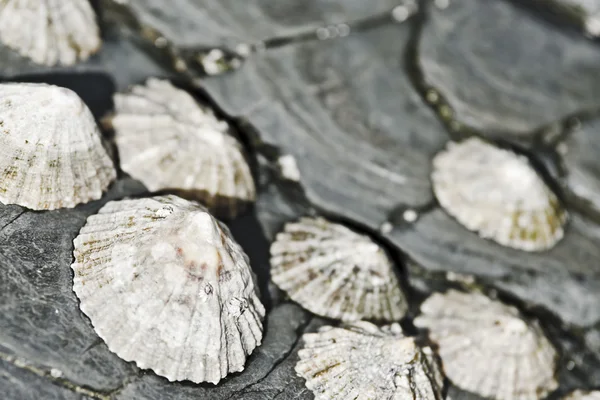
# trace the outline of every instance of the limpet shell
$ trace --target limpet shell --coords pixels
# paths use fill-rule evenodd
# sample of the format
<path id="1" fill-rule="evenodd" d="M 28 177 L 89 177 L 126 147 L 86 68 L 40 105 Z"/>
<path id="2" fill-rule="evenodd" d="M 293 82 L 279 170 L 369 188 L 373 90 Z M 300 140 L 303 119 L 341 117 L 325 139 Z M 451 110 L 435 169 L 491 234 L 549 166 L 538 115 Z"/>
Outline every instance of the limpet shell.
<path id="1" fill-rule="evenodd" d="M 304 348 L 298 352 L 300 359 L 295 368 L 296 372 L 306 380 L 306 387 L 314 393 L 316 400 L 347 400 L 387 399 L 408 400 L 441 400 L 443 380 L 438 363 L 429 347 L 421 348 L 415 343 L 414 338 L 404 336 L 398 323 L 381 328 L 364 321 L 359 321 L 342 328 L 327 326 L 320 329 L 318 333 L 303 334 Z"/>
<path id="2" fill-rule="evenodd" d="M 20 54 L 31 59 L 38 64 L 53 66 L 57 64 L 72 65 L 78 61 L 87 59 L 90 55 L 98 51 L 101 46 L 100 30 L 97 24 L 95 14 L 88 0 L 36 0 L 32 1 L 14 0 L 1 0 L 0 5 L 0 41 Z"/>
<path id="3" fill-rule="evenodd" d="M 563 227 L 567 220 L 567 213 L 562 207 L 557 197 L 535 171 L 526 158 L 509 150 L 498 148 L 477 138 L 471 138 L 458 143 L 452 142 L 448 144 L 447 148 L 436 155 L 433 161 L 433 171 L 431 177 L 435 194 L 442 207 L 460 223 L 470 230 L 478 232 L 481 237 L 491 239 L 502 245 L 527 251 L 540 251 L 553 247 L 564 235 Z"/>
<path id="4" fill-rule="evenodd" d="M 261 343 L 265 310 L 259 299 L 258 289 L 247 257 L 227 228 L 212 217 L 201 205 L 173 196 L 164 196 L 144 199 L 113 201 L 104 206 L 97 215 L 90 216 L 74 242 L 74 290 L 80 300 L 80 308 L 90 319 L 96 331 L 112 351 L 124 360 L 133 361 L 141 368 L 150 369 L 172 381 L 185 380 L 217 383 L 230 372 L 243 371 L 247 356 Z"/>
<path id="5" fill-rule="evenodd" d="M 600 391 L 584 391 L 578 390 L 573 392 L 566 396 L 563 400 L 600 400 Z"/>
<path id="6" fill-rule="evenodd" d="M 102 137 L 91 112 L 78 95 L 66 88 L 44 84 L 22 83 L 6 83 L 0 85 L 0 202 L 7 204 L 16 204 L 36 210 L 49 210 L 66 207 L 73 207 L 78 204 L 98 199 L 116 177 L 116 170 L 102 143 Z"/>
<path id="7" fill-rule="evenodd" d="M 429 297 L 421 306 L 421 315 L 414 320 L 416 326 L 429 329 L 430 337 L 438 346 L 446 376 L 458 387 L 485 397 L 501 400 L 530 400 L 542 398 L 559 385 L 554 377 L 557 354 L 555 349 L 536 322 L 527 322 L 521 318 L 519 311 L 515 308 L 491 299 L 480 293 L 463 293 L 452 289 L 444 294 L 437 293 Z"/>
<path id="8" fill-rule="evenodd" d="M 140 180 L 150 191 L 171 190 L 180 191 L 183 196 L 201 200 L 212 211 L 221 216 L 233 217 L 247 205 L 255 200 L 256 195 L 254 181 L 241 144 L 233 137 L 226 121 L 217 119 L 212 110 L 199 104 L 190 94 L 174 86 L 168 81 L 151 78 L 142 86 L 134 86 L 129 93 L 116 94 L 114 98 L 116 113 L 107 120 L 116 132 L 115 139 L 119 152 L 122 169 L 136 179 Z"/>
<path id="9" fill-rule="evenodd" d="M 368 237 L 357 233 L 342 225 L 331 222 L 323 218 L 302 218 L 297 222 L 286 224 L 283 232 L 279 233 L 271 247 L 271 277 L 274 283 L 288 294 L 290 298 L 313 313 L 326 317 L 348 321 L 364 319 L 386 321 L 395 321 L 401 319 L 407 311 L 407 301 L 402 291 L 391 260 L 382 248 Z"/>

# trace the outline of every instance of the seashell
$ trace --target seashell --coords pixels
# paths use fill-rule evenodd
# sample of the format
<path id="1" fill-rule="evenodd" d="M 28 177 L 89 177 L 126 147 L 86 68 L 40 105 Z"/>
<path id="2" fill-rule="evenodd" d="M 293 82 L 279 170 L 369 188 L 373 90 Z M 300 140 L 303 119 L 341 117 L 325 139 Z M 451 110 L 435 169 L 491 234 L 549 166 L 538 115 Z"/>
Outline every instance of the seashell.
<path id="1" fill-rule="evenodd" d="M 420 348 L 411 337 L 403 336 L 400 326 L 396 324 L 380 328 L 366 321 L 360 321 L 343 328 L 324 327 L 317 333 L 309 333 L 302 336 L 306 346 L 298 352 L 300 360 L 295 367 L 296 372 L 306 380 L 306 387 L 314 393 L 316 400 L 353 399 L 357 400 L 378 399 L 419 400 L 438 400 L 443 398 L 441 392 L 443 380 L 438 363 L 430 348 Z"/>
<path id="2" fill-rule="evenodd" d="M 216 118 L 212 110 L 198 104 L 190 94 L 175 87 L 168 81 L 150 78 L 144 86 L 134 86 L 130 93 L 114 95 L 116 114 L 109 120 L 116 132 L 115 140 L 119 151 L 122 169 L 134 178 L 140 180 L 150 191 L 176 190 L 201 200 L 213 211 L 220 215 L 234 217 L 247 203 L 255 201 L 255 185 L 241 145 L 231 134 L 227 123 Z"/>
<path id="3" fill-rule="evenodd" d="M 112 161 L 103 146 L 101 134 L 89 109 L 81 99 L 69 89 L 45 84 L 19 83 L 0 84 L 0 196 L 0 202 L 7 204 L 16 204 L 37 210 L 49 210 L 76 205 L 101 198 L 103 192 L 116 177 L 116 171 Z"/>
<path id="4" fill-rule="evenodd" d="M 504 149 L 500 149 L 477 138 L 471 138 L 459 143 L 449 143 L 447 149 L 437 154 L 433 161 L 432 183 L 435 194 L 442 207 L 468 229 L 479 233 L 481 237 L 493 240 L 502 245 L 527 251 L 538 251 L 551 248 L 563 237 L 567 214 L 563 209 L 557 197 L 537 174 L 525 157 Z"/>
<path id="5" fill-rule="evenodd" d="M 73 65 L 79 60 L 84 60 L 99 50 L 101 43 L 100 32 L 96 21 L 95 14 L 88 0 L 41 0 L 33 1 L 11 0 L 2 0 L 0 4 L 0 42 L 15 50 L 23 56 L 30 58 L 36 63 L 51 66 L 58 64 Z"/>
<path id="6" fill-rule="evenodd" d="M 133 361 L 141 368 L 150 369 L 172 381 L 185 380 L 217 383 L 230 372 L 243 371 L 247 356 L 261 343 L 265 310 L 259 299 L 257 285 L 247 257 L 225 226 L 218 222 L 201 205 L 173 196 L 164 196 L 144 199 L 113 201 L 104 206 L 97 215 L 90 216 L 74 243 L 74 290 L 80 300 L 80 308 L 90 319 L 96 331 L 112 351 L 124 360 Z"/>
<path id="7" fill-rule="evenodd" d="M 554 376 L 557 353 L 536 322 L 528 323 L 522 319 L 517 309 L 503 304 L 478 293 L 469 294 L 451 290 L 444 294 L 437 293 L 428 298 L 421 306 L 422 315 L 414 320 L 415 326 L 429 328 L 431 339 L 438 344 L 446 376 L 458 387 L 485 397 L 501 400 L 530 400 L 542 398 L 558 386 Z"/>
<path id="8" fill-rule="evenodd" d="M 600 391 L 588 391 L 590 392 L 585 391 L 577 390 L 564 397 L 564 400 L 600 400 Z"/>
<path id="9" fill-rule="evenodd" d="M 288 294 L 290 298 L 313 313 L 326 317 L 348 321 L 363 319 L 386 321 L 393 321 L 401 319 L 407 311 L 407 302 L 393 268 L 393 264 L 383 249 L 368 237 L 357 233 L 341 225 L 330 222 L 322 218 L 302 218 L 297 222 L 286 224 L 283 232 L 279 233 L 271 247 L 271 277 L 274 283 Z"/>

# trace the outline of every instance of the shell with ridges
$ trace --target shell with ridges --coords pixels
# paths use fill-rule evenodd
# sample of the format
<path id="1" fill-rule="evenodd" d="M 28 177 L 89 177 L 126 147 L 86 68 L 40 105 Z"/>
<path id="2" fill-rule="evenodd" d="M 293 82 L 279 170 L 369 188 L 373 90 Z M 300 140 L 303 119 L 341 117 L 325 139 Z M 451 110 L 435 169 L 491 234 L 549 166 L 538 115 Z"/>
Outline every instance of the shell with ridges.
<path id="1" fill-rule="evenodd" d="M 279 233 L 271 247 L 271 277 L 274 283 L 288 294 L 290 298 L 315 314 L 346 321 L 365 319 L 385 321 L 395 321 L 401 319 L 407 311 L 407 301 L 401 289 L 391 261 L 383 249 L 368 237 L 357 233 L 339 224 L 330 222 L 323 218 L 302 218 L 297 222 L 286 224 L 283 232 Z"/>
<path id="2" fill-rule="evenodd" d="M 306 385 L 315 395 L 316 400 L 338 400 L 353 399 L 357 400 L 378 399 L 419 400 L 442 400 L 441 390 L 443 383 L 439 365 L 430 348 L 420 348 L 412 338 L 403 336 L 400 326 L 396 324 L 380 328 L 368 322 L 359 321 L 342 328 L 324 327 L 317 333 L 309 333 L 302 336 L 306 346 L 298 352 L 300 359 L 295 368 L 296 372 L 306 380 Z"/>
<path id="3" fill-rule="evenodd" d="M 65 207 L 73 207 L 78 204 L 98 199 L 116 177 L 116 170 L 102 143 L 102 137 L 91 112 L 78 95 L 68 89 L 44 84 L 20 83 L 0 83 L 0 202 L 7 204 L 16 204 L 37 210 L 50 210 Z"/>
<path id="4" fill-rule="evenodd" d="M 152 192 L 167 189 L 178 190 L 199 199 L 218 215 L 233 217 L 247 204 L 255 200 L 255 187 L 252 174 L 240 143 L 232 136 L 227 122 L 217 119 L 212 110 L 199 104 L 190 94 L 174 86 L 168 81 L 151 78 L 142 86 L 134 86 L 129 93 L 116 94 L 114 98 L 116 113 L 108 120 L 116 132 L 115 139 L 119 152 L 122 169 L 141 182 Z"/>
<path id="5" fill-rule="evenodd" d="M 72 65 L 79 60 L 84 60 L 100 49 L 101 43 L 100 32 L 96 21 L 95 14 L 88 0 L 39 0 L 33 1 L 11 0 L 0 0 L 0 41 L 21 54 L 39 64 L 53 66 L 57 64 Z"/>
<path id="6" fill-rule="evenodd" d="M 216 220 L 201 205 L 173 196 L 114 201 L 104 206 L 97 215 L 90 216 L 74 243 L 74 290 L 80 300 L 80 308 L 90 319 L 96 331 L 112 351 L 127 361 L 135 361 L 140 368 L 149 368 L 170 380 L 186 380 L 217 383 L 229 373 L 243 370 L 247 357 L 261 343 L 264 308 L 259 299 L 255 278 L 242 249 L 232 238 L 228 229 Z"/>
<path id="7" fill-rule="evenodd" d="M 600 391 L 584 391 L 578 390 L 573 392 L 566 396 L 563 400 L 600 400 Z"/>
<path id="8" fill-rule="evenodd" d="M 539 251 L 553 247 L 563 236 L 567 215 L 556 196 L 535 171 L 524 156 L 516 154 L 509 150 L 498 148 L 477 138 L 471 138 L 459 143 L 450 142 L 446 150 L 437 154 L 433 161 L 432 183 L 435 194 L 442 207 L 468 229 L 479 233 L 482 237 L 491 239 L 502 245 L 527 251 Z"/>
<path id="9" fill-rule="evenodd" d="M 480 293 L 465 293 L 451 290 L 443 294 L 436 293 L 428 298 L 421 306 L 421 315 L 414 320 L 416 326 L 429 329 L 430 337 L 439 347 L 439 351 L 446 375 L 456 386 L 479 395 L 500 400 L 526 400 L 542 398 L 559 385 L 554 377 L 557 353 L 537 323 L 524 321 L 516 308 L 491 299 Z"/>

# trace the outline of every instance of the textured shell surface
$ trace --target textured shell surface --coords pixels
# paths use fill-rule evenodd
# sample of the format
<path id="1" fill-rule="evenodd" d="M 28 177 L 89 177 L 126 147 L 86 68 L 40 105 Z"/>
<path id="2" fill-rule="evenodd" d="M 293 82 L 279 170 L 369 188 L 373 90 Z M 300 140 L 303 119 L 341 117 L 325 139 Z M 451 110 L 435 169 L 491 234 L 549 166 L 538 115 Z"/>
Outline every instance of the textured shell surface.
<path id="1" fill-rule="evenodd" d="M 115 139 L 119 151 L 122 169 L 141 182 L 151 191 L 171 189 L 190 193 L 219 215 L 231 217 L 238 213 L 243 205 L 254 201 L 256 196 L 254 181 L 241 144 L 232 136 L 227 122 L 217 119 L 212 110 L 199 104 L 190 94 L 174 86 L 168 81 L 151 78 L 142 86 L 134 86 L 129 93 L 116 94 L 114 100 L 116 110 L 110 121 L 116 133 Z"/>
<path id="2" fill-rule="evenodd" d="M 231 236 L 229 230 L 210 215 L 202 205 L 173 196 L 108 202 L 96 215 L 90 216 L 74 243 L 74 290 L 80 300 L 80 308 L 90 319 L 96 331 L 112 351 L 125 360 L 134 361 L 141 368 L 150 369 L 172 381 L 185 380 L 217 383 L 229 373 L 243 370 L 247 357 L 261 343 L 263 331 L 262 322 L 265 310 L 260 301 L 254 275 L 244 252 Z"/>
<path id="3" fill-rule="evenodd" d="M 435 194 L 442 207 L 460 223 L 470 230 L 478 232 L 482 237 L 493 240 L 502 245 L 527 251 L 541 251 L 552 247 L 564 236 L 564 225 L 567 220 L 567 213 L 562 207 L 557 197 L 536 172 L 525 157 L 509 150 L 498 148 L 477 138 L 471 138 L 459 143 L 452 142 L 448 144 L 447 149 L 437 154 L 433 161 L 432 181 Z"/>
<path id="4" fill-rule="evenodd" d="M 66 88 L 44 84 L 22 83 L 0 84 L 0 202 L 7 204 L 16 204 L 37 210 L 47 210 L 68 207 L 98 199 L 116 177 L 116 170 L 102 143 L 102 137 L 91 112 L 78 95 Z"/>
<path id="5" fill-rule="evenodd" d="M 88 0 L 0 0 L 0 41 L 24 56 L 39 64 L 53 66 L 57 64 L 72 65 L 78 61 L 87 59 L 90 55 L 98 51 L 101 45 L 100 31 L 96 21 L 95 13 Z"/>
<path id="6" fill-rule="evenodd" d="M 271 277 L 274 283 L 288 294 L 290 298 L 313 313 L 326 317 L 350 321 L 362 319 L 384 321 L 395 321 L 401 319 L 407 311 L 407 302 L 402 290 L 392 262 L 383 249 L 368 237 L 357 233 L 342 225 L 331 222 L 323 218 L 302 218 L 298 221 L 286 224 L 283 231 L 279 233 L 271 247 Z"/>
<path id="7" fill-rule="evenodd" d="M 600 391 L 585 391 L 577 390 L 564 397 L 564 400 L 600 400 Z"/>
<path id="8" fill-rule="evenodd" d="M 431 349 L 418 347 L 413 338 L 403 336 L 400 326 L 396 324 L 380 328 L 368 322 L 358 321 L 343 327 L 324 327 L 317 333 L 303 334 L 304 348 L 298 352 L 300 359 L 295 368 L 296 372 L 306 380 L 306 386 L 314 393 L 317 400 L 336 399 L 342 400 L 349 399 L 361 400 L 374 399 L 419 400 L 435 400 L 442 399 L 443 378 L 438 363 Z"/>
<path id="9" fill-rule="evenodd" d="M 522 319 L 518 310 L 479 293 L 464 293 L 451 290 L 443 294 L 437 293 L 428 298 L 421 306 L 421 315 L 415 319 L 415 326 L 429 329 L 430 337 L 439 347 L 445 374 L 456 386 L 485 397 L 502 400 L 530 400 L 542 398 L 559 385 L 554 377 L 557 353 L 537 323 L 529 323 Z"/>

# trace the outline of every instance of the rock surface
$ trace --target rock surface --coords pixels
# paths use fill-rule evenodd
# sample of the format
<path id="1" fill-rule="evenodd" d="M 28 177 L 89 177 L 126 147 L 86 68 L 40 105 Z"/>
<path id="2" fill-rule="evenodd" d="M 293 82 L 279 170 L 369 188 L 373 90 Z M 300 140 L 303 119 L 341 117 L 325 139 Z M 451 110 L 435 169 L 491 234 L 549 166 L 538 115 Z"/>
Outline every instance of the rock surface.
<path id="1" fill-rule="evenodd" d="M 500 296 L 541 322 L 560 353 L 559 392 L 591 388 L 600 382 L 600 221 L 595 213 L 598 191 L 596 149 L 600 149 L 596 110 L 600 105 L 600 47 L 577 32 L 516 1 L 451 0 L 445 9 L 442 1 L 422 1 L 419 15 L 399 24 L 390 11 L 403 1 L 313 0 L 306 2 L 253 0 L 243 5 L 233 1 L 187 0 L 172 6 L 160 1 L 130 0 L 130 8 L 108 0 L 96 4 L 103 17 L 104 48 L 97 56 L 70 69 L 38 67 L 0 45 L 0 80 L 22 80 L 53 83 L 75 89 L 99 119 L 112 109 L 112 93 L 151 76 L 176 77 L 179 83 L 215 104 L 237 126 L 257 164 L 258 201 L 256 207 L 230 224 L 234 235 L 249 254 L 268 310 L 264 344 L 251 356 L 243 372 L 232 375 L 217 386 L 169 382 L 117 358 L 95 334 L 89 321 L 80 311 L 72 287 L 72 241 L 87 218 L 109 200 L 146 193 L 144 186 L 122 174 L 102 200 L 69 210 L 36 213 L 12 205 L 0 206 L 0 388 L 6 399 L 158 399 L 165 398 L 248 399 L 310 399 L 314 397 L 294 371 L 303 332 L 313 332 L 326 322 L 285 299 L 269 282 L 268 246 L 283 224 L 304 215 L 322 215 L 370 234 L 392 253 L 409 290 L 411 315 L 403 322 L 408 329 L 421 301 L 433 291 L 454 287 L 475 287 Z M 508 249 L 483 239 L 463 228 L 436 204 L 429 181 L 431 157 L 467 125 L 469 133 L 535 142 L 539 127 L 562 123 L 565 117 L 582 113 L 593 114 L 576 130 L 545 147 L 562 165 L 566 175 L 554 183 L 586 204 L 568 209 L 571 215 L 564 240 L 549 252 L 529 253 Z M 201 53 L 214 47 L 234 51 L 240 43 L 254 45 L 237 70 L 208 78 L 188 63 Z M 294 156 L 301 176 L 299 184 L 286 180 L 277 161 L 283 154 Z M 454 399 L 479 399 L 450 386 L 449 395 Z M 558 22 L 571 17 L 558 13 Z"/>

